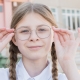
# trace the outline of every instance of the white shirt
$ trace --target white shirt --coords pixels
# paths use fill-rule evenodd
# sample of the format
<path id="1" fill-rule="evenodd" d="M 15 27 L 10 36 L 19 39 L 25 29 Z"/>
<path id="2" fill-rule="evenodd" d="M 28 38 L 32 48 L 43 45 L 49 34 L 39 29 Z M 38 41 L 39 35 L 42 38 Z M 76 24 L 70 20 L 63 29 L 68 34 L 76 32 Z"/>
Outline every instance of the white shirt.
<path id="1" fill-rule="evenodd" d="M 17 79 L 18 80 L 53 80 L 52 77 L 51 68 L 50 61 L 47 67 L 38 75 L 32 78 L 30 76 L 26 70 L 23 64 L 22 59 L 17 63 L 16 67 L 16 71 L 17 75 L 16 73 Z M 7 68 L 0 68 L 0 80 L 9 80 L 9 69 Z M 59 73 L 58 76 L 58 80 L 68 80 L 65 75 L 66 74 Z"/>

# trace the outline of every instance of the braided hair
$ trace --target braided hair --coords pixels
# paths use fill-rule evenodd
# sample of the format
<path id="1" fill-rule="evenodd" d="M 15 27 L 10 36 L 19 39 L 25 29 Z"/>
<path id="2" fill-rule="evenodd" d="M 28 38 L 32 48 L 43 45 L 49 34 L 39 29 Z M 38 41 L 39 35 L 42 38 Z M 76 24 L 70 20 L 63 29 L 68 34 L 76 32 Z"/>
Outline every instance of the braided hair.
<path id="1" fill-rule="evenodd" d="M 51 54 L 52 58 L 52 78 L 53 76 L 54 80 L 58 80 L 58 74 L 57 63 L 57 59 L 55 47 L 54 41 L 52 44 Z"/>

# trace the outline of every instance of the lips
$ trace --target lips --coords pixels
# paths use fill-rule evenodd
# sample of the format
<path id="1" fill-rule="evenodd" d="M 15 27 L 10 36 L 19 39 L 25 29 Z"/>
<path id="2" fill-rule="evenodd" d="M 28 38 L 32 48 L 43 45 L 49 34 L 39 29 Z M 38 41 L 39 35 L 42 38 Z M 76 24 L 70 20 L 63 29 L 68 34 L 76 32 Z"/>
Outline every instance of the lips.
<path id="1" fill-rule="evenodd" d="M 31 46 L 28 48 L 35 48 L 40 47 L 42 46 Z"/>
<path id="2" fill-rule="evenodd" d="M 43 46 L 31 46 L 27 48 L 31 49 L 29 50 L 38 50 Z"/>

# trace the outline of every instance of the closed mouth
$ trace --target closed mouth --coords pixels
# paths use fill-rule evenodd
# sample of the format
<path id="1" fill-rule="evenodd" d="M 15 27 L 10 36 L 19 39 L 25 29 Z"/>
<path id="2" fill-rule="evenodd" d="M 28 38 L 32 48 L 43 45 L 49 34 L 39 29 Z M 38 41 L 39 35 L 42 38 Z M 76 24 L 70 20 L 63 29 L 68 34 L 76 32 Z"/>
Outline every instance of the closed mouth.
<path id="1" fill-rule="evenodd" d="M 27 48 L 33 48 L 42 47 L 40 46 L 31 46 L 29 47 Z"/>
<path id="2" fill-rule="evenodd" d="M 32 46 L 28 47 L 30 50 L 37 50 L 41 48 L 43 46 Z"/>

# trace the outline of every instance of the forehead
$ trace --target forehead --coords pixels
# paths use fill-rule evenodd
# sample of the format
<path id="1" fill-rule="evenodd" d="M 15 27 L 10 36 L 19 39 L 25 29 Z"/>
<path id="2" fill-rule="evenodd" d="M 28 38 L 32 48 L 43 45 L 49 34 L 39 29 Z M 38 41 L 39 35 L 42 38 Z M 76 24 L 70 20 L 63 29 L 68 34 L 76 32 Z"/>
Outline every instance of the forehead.
<path id="1" fill-rule="evenodd" d="M 22 19 L 23 20 L 19 20 L 21 21 L 17 24 L 16 30 L 17 29 L 24 26 L 26 27 L 26 26 L 33 29 L 40 25 L 46 25 L 51 26 L 51 23 L 49 22 L 44 18 L 40 15 L 36 13 L 28 13 L 30 14 L 26 14 Z"/>

